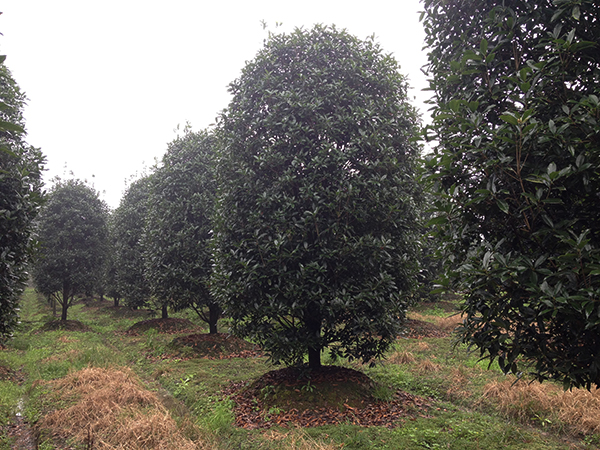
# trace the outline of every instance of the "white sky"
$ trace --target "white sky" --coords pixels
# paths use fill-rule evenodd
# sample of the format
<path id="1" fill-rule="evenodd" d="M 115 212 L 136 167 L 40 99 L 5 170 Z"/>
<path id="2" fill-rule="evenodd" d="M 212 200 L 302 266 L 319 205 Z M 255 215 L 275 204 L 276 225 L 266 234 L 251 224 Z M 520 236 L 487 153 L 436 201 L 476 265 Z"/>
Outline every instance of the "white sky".
<path id="1" fill-rule="evenodd" d="M 416 98 L 415 104 L 425 115 L 425 77 L 419 69 L 427 62 L 422 49 L 424 36 L 418 13 L 422 8 L 417 0 L 373 0 L 369 2 L 342 0 L 271 1 L 267 0 L 225 0 L 208 2 L 200 0 L 3 0 L 0 6 L 0 54 L 7 54 L 6 64 L 29 100 L 25 113 L 28 143 L 41 148 L 47 159 L 46 181 L 57 175 L 69 178 L 69 173 L 92 184 L 111 207 L 117 207 L 130 177 L 141 172 L 164 154 L 168 143 L 177 136 L 175 129 L 189 121 L 195 131 L 208 127 L 229 103 L 228 84 L 239 76 L 246 61 L 252 60 L 268 35 L 261 25 L 263 19 L 271 32 L 290 31 L 296 27 L 310 28 L 314 23 L 333 24 L 362 39 L 373 34 L 386 53 L 393 53 L 412 87 L 410 95 Z"/>

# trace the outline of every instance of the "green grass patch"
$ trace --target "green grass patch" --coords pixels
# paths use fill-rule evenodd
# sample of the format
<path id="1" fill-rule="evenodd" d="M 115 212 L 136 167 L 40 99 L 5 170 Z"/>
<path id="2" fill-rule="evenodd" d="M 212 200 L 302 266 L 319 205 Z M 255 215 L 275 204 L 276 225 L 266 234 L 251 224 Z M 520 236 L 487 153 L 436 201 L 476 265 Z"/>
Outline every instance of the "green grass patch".
<path id="1" fill-rule="evenodd" d="M 600 435 L 593 432 L 577 433 L 561 422 L 559 413 L 545 408 L 536 420 L 524 420 L 510 408 L 501 405 L 500 400 L 483 396 L 488 385 L 506 380 L 496 364 L 490 366 L 463 346 L 453 346 L 452 338 L 399 339 L 386 360 L 371 367 L 341 360 L 336 363 L 365 373 L 375 382 L 370 395 L 381 400 L 390 400 L 399 390 L 418 396 L 430 405 L 427 409 L 415 408 L 410 417 L 402 417 L 395 428 L 363 427 L 348 423 L 299 429 L 274 427 L 268 430 L 248 430 L 235 427 L 234 402 L 224 394 L 233 385 L 245 383 L 249 385 L 274 368 L 266 357 L 215 359 L 202 358 L 194 351 L 179 348 L 177 353 L 172 352 L 174 338 L 184 342 L 189 332 L 173 330 L 166 334 L 150 328 L 135 335 L 126 332 L 134 325 L 153 316 L 147 311 L 133 311 L 123 307 L 114 307 L 110 301 L 79 301 L 69 311 L 69 319 L 81 322 L 89 331 L 45 330 L 44 326 L 53 319 L 49 304 L 29 288 L 23 297 L 20 328 L 6 349 L 0 351 L 0 366 L 12 375 L 0 379 L 0 427 L 11 421 L 20 401 L 26 419 L 33 425 L 57 405 L 50 382 L 87 367 L 109 368 L 128 367 L 134 370 L 148 388 L 160 394 L 163 402 L 189 436 L 209 442 L 212 449 L 275 449 L 286 448 L 302 450 L 329 449 L 515 449 L 597 449 Z M 425 304 L 417 312 L 434 323 L 456 310 L 456 302 Z M 183 311 L 171 317 L 192 321 L 196 334 L 207 330 L 194 313 Z M 310 399 L 310 389 L 292 386 L 285 408 L 294 402 L 294 391 Z M 266 417 L 280 413 L 284 406 L 266 402 Z M 0 432 L 0 449 L 10 449 L 10 440 Z M 284 396 L 284 391 L 264 389 L 265 397 Z M 56 448 L 50 440 L 38 448 Z M 222 321 L 219 331 L 226 332 L 227 322 Z"/>

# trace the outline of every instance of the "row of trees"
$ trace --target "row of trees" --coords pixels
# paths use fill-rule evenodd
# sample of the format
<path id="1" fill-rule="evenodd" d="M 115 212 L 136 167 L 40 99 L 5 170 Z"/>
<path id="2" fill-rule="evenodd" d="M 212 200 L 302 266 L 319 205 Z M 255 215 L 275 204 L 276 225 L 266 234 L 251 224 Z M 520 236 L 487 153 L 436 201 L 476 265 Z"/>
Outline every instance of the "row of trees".
<path id="1" fill-rule="evenodd" d="M 42 256 L 34 274 L 38 288 L 63 306 L 63 320 L 74 294 L 99 285 L 99 267 L 105 267 L 107 292 L 133 307 L 151 305 L 166 317 L 168 309 L 194 308 L 208 322 L 213 333 L 222 308 L 231 319 L 235 334 L 258 341 L 277 363 L 299 364 L 307 354 L 310 367 L 320 367 L 322 351 L 328 349 L 333 357 L 341 356 L 366 360 L 381 357 L 396 337 L 410 301 L 418 267 L 419 207 L 420 192 L 415 176 L 419 147 L 413 139 L 419 118 L 407 100 L 407 86 L 393 57 L 385 55 L 372 40 L 362 41 L 333 27 L 320 27 L 273 37 L 231 86 L 233 100 L 213 133 L 188 131 L 170 144 L 161 164 L 150 174 L 133 183 L 110 218 L 92 190 L 75 181 L 57 184 L 39 221 Z"/>
<path id="2" fill-rule="evenodd" d="M 265 46 L 231 85 L 232 103 L 221 115 L 214 134 L 190 133 L 172 143 L 160 169 L 132 185 L 111 220 L 112 241 L 117 245 L 111 265 L 115 295 L 134 305 L 152 298 L 163 308 L 216 303 L 232 320 L 235 333 L 257 340 L 278 361 L 293 365 L 308 357 L 310 367 L 319 367 L 322 352 L 367 360 L 381 356 L 393 341 L 410 300 L 419 265 L 423 225 L 418 218 L 429 214 L 441 260 L 447 263 L 445 286 L 465 294 L 462 340 L 480 349 L 483 356 L 498 359 L 503 370 L 519 373 L 524 366 L 541 379 L 557 379 L 569 386 L 600 385 L 600 233 L 599 222 L 600 124 L 600 12 L 592 0 L 474 2 L 470 0 L 425 0 L 423 19 L 427 36 L 434 122 L 425 131 L 435 142 L 433 153 L 425 158 L 422 177 L 434 208 L 424 214 L 420 208 L 422 189 L 417 181 L 418 156 L 418 117 L 406 99 L 406 86 L 395 61 L 370 40 L 361 41 L 330 26 L 270 37 Z"/>

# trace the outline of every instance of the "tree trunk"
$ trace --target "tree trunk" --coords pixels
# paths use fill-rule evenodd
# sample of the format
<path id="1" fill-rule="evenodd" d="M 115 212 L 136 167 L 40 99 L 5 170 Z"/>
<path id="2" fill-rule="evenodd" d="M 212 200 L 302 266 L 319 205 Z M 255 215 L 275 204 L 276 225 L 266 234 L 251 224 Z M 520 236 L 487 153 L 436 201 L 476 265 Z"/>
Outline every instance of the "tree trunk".
<path id="1" fill-rule="evenodd" d="M 167 319 L 168 317 L 168 305 L 164 304 L 163 303 L 162 310 L 162 319 Z"/>
<path id="2" fill-rule="evenodd" d="M 308 354 L 309 360 L 308 364 L 310 369 L 317 369 L 321 367 L 321 350 L 308 347 Z"/>
<path id="3" fill-rule="evenodd" d="M 211 303 L 208 305 L 209 309 L 209 334 L 218 334 L 217 327 L 217 323 L 221 313 L 221 309 L 217 304 Z"/>
<path id="4" fill-rule="evenodd" d="M 69 296 L 67 292 L 67 289 L 63 289 L 62 302 L 61 322 L 62 321 L 66 321 L 67 319 L 67 314 L 69 303 Z"/>
<path id="5" fill-rule="evenodd" d="M 322 322 L 319 305 L 313 302 L 304 310 L 304 321 L 311 337 L 317 342 L 319 342 L 320 338 Z M 313 369 L 317 369 L 321 367 L 321 349 L 320 344 L 318 347 L 308 344 L 308 360 L 309 368 Z"/>
<path id="6" fill-rule="evenodd" d="M 119 302 L 120 298 L 118 296 L 113 298 L 114 303 L 114 307 L 118 307 L 119 306 Z"/>

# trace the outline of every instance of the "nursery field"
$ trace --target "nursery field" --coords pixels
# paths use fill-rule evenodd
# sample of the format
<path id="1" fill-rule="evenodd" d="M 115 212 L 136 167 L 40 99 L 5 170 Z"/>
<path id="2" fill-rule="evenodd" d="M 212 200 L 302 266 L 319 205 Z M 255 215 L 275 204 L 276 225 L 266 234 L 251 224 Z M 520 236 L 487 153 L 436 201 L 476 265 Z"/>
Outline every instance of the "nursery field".
<path id="1" fill-rule="evenodd" d="M 495 365 L 490 366 L 461 346 L 453 347 L 452 330 L 459 320 L 455 303 L 448 301 L 421 305 L 410 312 L 406 330 L 384 361 L 364 365 L 349 361 L 324 361 L 327 365 L 318 373 L 273 366 L 257 346 L 225 334 L 228 327 L 226 319 L 218 325 L 223 334 L 211 335 L 193 313 L 181 312 L 166 320 L 153 318 L 148 311 L 134 311 L 95 299 L 81 300 L 69 310 L 69 323 L 55 322 L 45 301 L 29 288 L 24 294 L 20 328 L 8 345 L 0 349 L 0 449 L 292 449 L 457 449 L 594 449 L 600 447 L 600 391 L 571 390 L 566 392 L 551 383 L 539 384 L 504 376 Z"/>

